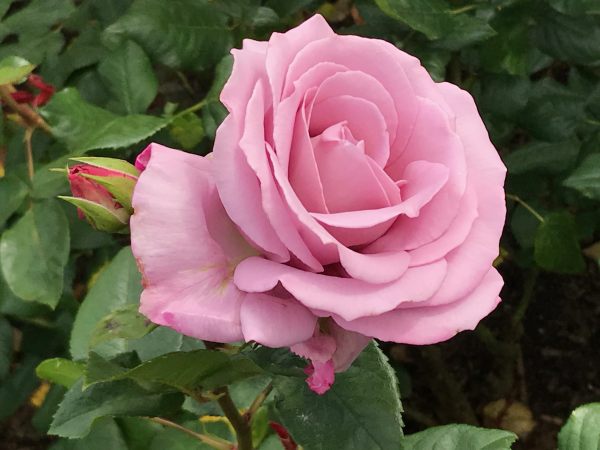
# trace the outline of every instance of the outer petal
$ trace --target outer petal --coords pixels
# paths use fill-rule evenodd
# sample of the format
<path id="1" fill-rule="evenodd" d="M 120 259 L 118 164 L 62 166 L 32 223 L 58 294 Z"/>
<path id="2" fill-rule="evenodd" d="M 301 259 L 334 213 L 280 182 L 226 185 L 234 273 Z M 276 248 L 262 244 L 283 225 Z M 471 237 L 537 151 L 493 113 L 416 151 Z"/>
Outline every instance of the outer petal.
<path id="1" fill-rule="evenodd" d="M 255 252 L 240 239 L 241 247 L 227 256 L 210 231 L 205 217 L 227 222 L 225 212 L 220 204 L 210 171 L 210 161 L 202 157 L 185 153 L 154 144 L 150 159 L 135 188 L 133 199 L 134 214 L 131 219 L 132 248 L 144 277 L 144 290 L 142 294 L 140 311 L 156 323 L 169 326 L 181 332 L 198 338 L 223 342 L 235 341 L 243 338 L 238 314 L 244 295 L 230 282 L 235 262 Z M 227 230 L 215 237 L 220 240 L 226 238 Z"/>
<path id="2" fill-rule="evenodd" d="M 474 329 L 478 322 L 492 311 L 500 301 L 498 295 L 503 284 L 503 280 L 495 269 L 490 269 L 478 287 L 466 297 L 450 304 L 439 306 L 420 307 L 405 309 L 401 308 L 378 316 L 366 317 L 351 321 L 347 321 L 339 317 L 333 317 L 341 327 L 366 335 L 370 335 L 383 340 L 409 344 L 422 345 L 432 344 L 449 339 L 459 332 L 465 330 Z"/>
<path id="3" fill-rule="evenodd" d="M 475 288 L 486 273 L 498 253 L 499 242 L 505 220 L 506 210 L 503 187 L 506 169 L 489 139 L 487 132 L 471 96 L 466 92 L 451 84 L 443 83 L 437 86 L 456 116 L 456 131 L 464 145 L 469 175 L 469 182 L 477 196 L 478 217 L 474 222 L 470 231 L 463 244 L 451 252 L 446 258 L 448 262 L 448 274 L 440 290 L 431 300 L 431 304 L 443 304 L 451 302 L 466 295 Z M 463 274 L 470 274 L 466 278 Z"/>
<path id="4" fill-rule="evenodd" d="M 256 257 L 249 257 L 237 266 L 234 277 L 235 284 L 241 289 L 247 292 L 268 292 L 279 283 L 299 301 L 307 307 L 328 315 L 336 314 L 349 321 L 361 317 L 380 314 L 390 311 L 405 302 L 417 302 L 429 299 L 436 291 L 445 275 L 446 263 L 443 259 L 427 265 L 407 269 L 401 277 L 395 281 L 381 284 L 373 284 L 355 279 L 343 278 L 306 272 L 295 268 Z"/>
<path id="5" fill-rule="evenodd" d="M 262 294 L 248 294 L 241 308 L 241 317 L 243 334 L 246 341 L 252 340 L 269 347 L 279 347 L 290 346 L 309 339 L 313 334 L 318 319 L 308 309 L 292 299 L 282 299 Z"/>

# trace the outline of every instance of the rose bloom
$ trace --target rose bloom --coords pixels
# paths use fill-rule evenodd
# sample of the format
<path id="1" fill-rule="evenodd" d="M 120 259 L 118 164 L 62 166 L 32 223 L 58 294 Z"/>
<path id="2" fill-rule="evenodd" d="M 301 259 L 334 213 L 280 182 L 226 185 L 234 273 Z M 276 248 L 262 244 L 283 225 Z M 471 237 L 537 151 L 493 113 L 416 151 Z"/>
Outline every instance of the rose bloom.
<path id="1" fill-rule="evenodd" d="M 234 68 L 220 98 L 230 113 L 217 131 L 213 154 L 205 158 L 153 144 L 139 156 L 138 168 L 144 169 L 133 195 L 132 248 L 145 278 L 140 311 L 155 322 L 196 338 L 219 342 L 254 341 L 269 347 L 286 347 L 312 361 L 306 370 L 310 387 L 322 394 L 333 382 L 334 372 L 345 371 L 371 338 L 410 344 L 431 344 L 448 339 L 462 330 L 471 329 L 498 305 L 502 279 L 493 266 L 505 217 L 504 184 L 505 168 L 491 142 L 471 96 L 451 83 L 435 83 L 417 59 L 381 40 L 336 35 L 320 15 L 283 34 L 274 33 L 268 42 L 245 40 L 241 50 L 233 50 Z"/>

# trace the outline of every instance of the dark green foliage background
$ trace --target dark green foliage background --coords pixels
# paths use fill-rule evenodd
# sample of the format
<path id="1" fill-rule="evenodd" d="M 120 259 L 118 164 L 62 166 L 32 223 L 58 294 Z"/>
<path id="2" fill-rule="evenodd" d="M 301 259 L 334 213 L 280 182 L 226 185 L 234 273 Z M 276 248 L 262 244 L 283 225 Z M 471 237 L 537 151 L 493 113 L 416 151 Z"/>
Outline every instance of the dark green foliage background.
<path id="1" fill-rule="evenodd" d="M 53 199 L 69 192 L 64 175 L 47 169 L 65 167 L 68 157 L 86 154 L 132 159 L 150 140 L 204 155 L 210 151 L 215 131 L 226 114 L 217 97 L 231 69 L 230 48 L 240 46 L 243 38 L 267 39 L 271 32 L 287 30 L 319 11 L 338 32 L 381 38 L 418 57 L 436 81 L 450 80 L 473 94 L 492 139 L 507 166 L 508 219 L 502 241 L 501 270 L 510 274 L 503 296 L 509 302 L 519 296 L 521 273 L 549 273 L 597 277 L 600 248 L 592 245 L 600 239 L 600 1 L 589 0 L 303 0 L 0 0 L 0 59 L 14 54 L 35 63 L 37 72 L 58 89 L 53 100 L 39 111 L 52 128 L 52 137 L 37 130 L 33 137 L 35 176 L 29 181 L 23 144 L 24 130 L 4 115 L 0 136 L 0 150 L 6 175 L 0 181 L 0 432 L 10 450 L 28 442 L 35 448 L 48 448 L 52 440 L 44 436 L 68 386 L 67 403 L 82 393 L 72 382 L 82 374 L 78 365 L 71 366 L 73 381 L 53 386 L 39 409 L 27 403 L 39 383 L 34 368 L 45 358 L 87 359 L 90 348 L 95 350 L 94 370 L 127 371 L 129 365 L 115 366 L 111 358 L 132 353 L 139 363 L 177 350 L 197 351 L 203 346 L 166 329 L 142 330 L 139 337 L 93 338 L 98 323 L 117 310 L 125 318 L 139 297 L 140 279 L 127 248 L 128 237 L 98 233 L 77 218 L 74 208 Z M 372 357 L 367 369 L 386 378 L 378 350 L 373 347 L 342 379 L 322 406 L 315 410 L 300 378 L 276 375 L 277 394 L 267 412 L 287 424 L 291 432 L 310 450 L 336 439 L 334 430 L 321 439 L 292 417 L 299 410 L 316 417 L 328 410 L 339 413 L 349 428 L 363 433 L 343 448 L 388 448 L 401 434 L 384 427 L 400 426 L 399 407 L 394 401 L 385 420 L 374 411 L 356 415 L 337 404 L 357 390 L 352 380 L 370 377 L 359 369 Z M 140 408 L 125 415 L 155 414 L 153 407 L 179 411 L 178 421 L 199 428 L 193 414 L 210 413 L 180 396 L 172 391 L 158 395 L 147 385 L 106 375 L 106 382 L 84 391 L 89 398 L 111 391 L 125 392 L 105 412 L 74 421 L 63 411 L 53 430 L 63 436 L 82 437 L 97 416 L 111 415 L 134 398 Z M 113 449 L 206 448 L 186 436 L 134 418 L 102 418 L 82 440 L 53 442 L 54 449 Z M 403 448 L 430 449 L 443 437 L 443 448 L 506 449 L 514 438 L 501 432 L 480 433 L 456 428 L 404 440 Z M 579 449 L 574 425 L 562 435 L 561 449 Z M 397 394 L 395 385 L 384 391 L 372 385 L 371 400 Z M 397 366 L 403 392 L 407 392 L 411 375 Z M 261 449 L 280 448 L 271 433 Z M 242 386 L 240 396 L 256 393 L 256 386 Z M 493 330 L 501 342 L 506 329 L 501 326 Z M 49 365 L 47 378 L 52 379 L 56 366 Z M 213 423 L 211 432 L 228 436 Z M 525 310 L 516 319 L 520 327 Z M 595 292 L 597 310 L 600 292 Z"/>

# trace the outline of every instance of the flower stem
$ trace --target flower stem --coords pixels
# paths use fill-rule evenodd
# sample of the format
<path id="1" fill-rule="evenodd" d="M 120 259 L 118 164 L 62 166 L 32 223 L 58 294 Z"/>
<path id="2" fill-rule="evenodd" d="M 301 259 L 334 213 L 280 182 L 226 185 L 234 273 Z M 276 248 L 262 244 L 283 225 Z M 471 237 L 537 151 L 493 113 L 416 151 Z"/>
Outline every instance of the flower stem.
<path id="1" fill-rule="evenodd" d="M 30 181 L 33 181 L 34 173 L 34 166 L 32 148 L 32 136 L 34 131 L 34 127 L 29 127 L 25 129 L 24 140 L 27 162 L 28 174 Z"/>
<path id="2" fill-rule="evenodd" d="M 218 402 L 225 415 L 229 420 L 236 433 L 238 444 L 237 450 L 253 450 L 251 431 L 249 423 L 239 412 L 230 395 L 227 387 L 223 387 L 215 390 L 215 394 L 219 395 Z"/>
<path id="3" fill-rule="evenodd" d="M 258 409 L 259 409 L 271 392 L 273 388 L 273 384 L 269 383 L 264 390 L 259 393 L 259 394 L 254 400 L 246 412 L 245 412 L 243 417 L 249 422 Z"/>
<path id="4" fill-rule="evenodd" d="M 9 84 L 0 86 L 0 98 L 31 127 L 37 127 L 51 135 L 51 128 L 35 110 L 26 105 L 17 103 L 12 97 L 11 94 L 15 90 L 13 86 Z"/>
<path id="5" fill-rule="evenodd" d="M 217 437 L 199 433 L 193 431 L 176 423 L 160 417 L 153 417 L 148 419 L 156 423 L 175 429 L 185 433 L 206 444 L 209 445 L 218 450 L 235 450 L 235 445 L 230 442 Z"/>
<path id="6" fill-rule="evenodd" d="M 542 223 L 545 221 L 543 217 L 532 207 L 518 196 L 513 194 L 506 194 L 506 198 L 512 200 L 521 205 L 526 209 L 537 219 Z"/>

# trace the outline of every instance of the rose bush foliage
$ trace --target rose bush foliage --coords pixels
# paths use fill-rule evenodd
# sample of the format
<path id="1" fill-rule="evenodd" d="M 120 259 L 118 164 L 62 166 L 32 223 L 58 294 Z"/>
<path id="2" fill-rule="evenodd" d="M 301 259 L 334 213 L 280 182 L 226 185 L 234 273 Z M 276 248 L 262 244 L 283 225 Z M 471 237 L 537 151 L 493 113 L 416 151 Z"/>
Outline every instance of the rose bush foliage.
<path id="1" fill-rule="evenodd" d="M 55 450 L 166 448 L 291 449 L 485 448 L 507 450 L 517 437 L 510 432 L 469 427 L 466 423 L 512 428 L 510 418 L 489 421 L 489 405 L 511 404 L 532 415 L 521 424 L 537 425 L 528 437 L 521 426 L 514 429 L 525 449 L 542 439 L 561 450 L 573 450 L 597 438 L 595 403 L 576 410 L 556 441 L 559 425 L 543 417 L 568 417 L 568 410 L 593 398 L 595 295 L 583 289 L 597 277 L 600 185 L 598 152 L 600 139 L 599 16 L 594 1 L 306 0 L 8 0 L 0 4 L 0 92 L 3 120 L 0 124 L 0 434 L 6 447 L 38 446 Z M 507 220 L 501 240 L 501 254 L 492 265 L 505 277 L 501 304 L 476 330 L 436 346 L 410 346 L 394 342 L 428 344 L 472 327 L 495 306 L 502 281 L 491 268 L 505 211 L 501 190 L 504 171 L 495 150 L 506 164 Z M 546 370 L 555 349 L 583 370 Z M 131 193 L 141 173 L 133 225 L 133 245 L 144 280 L 130 248 Z M 367 345 L 346 370 L 342 371 L 372 336 L 381 338 Z M 147 145 L 137 170 L 130 164 Z M 77 207 L 96 229 L 78 218 Z"/>

